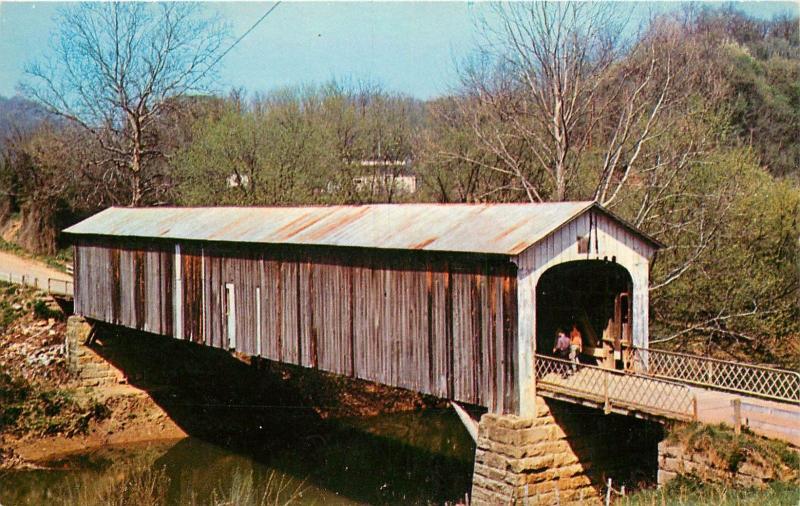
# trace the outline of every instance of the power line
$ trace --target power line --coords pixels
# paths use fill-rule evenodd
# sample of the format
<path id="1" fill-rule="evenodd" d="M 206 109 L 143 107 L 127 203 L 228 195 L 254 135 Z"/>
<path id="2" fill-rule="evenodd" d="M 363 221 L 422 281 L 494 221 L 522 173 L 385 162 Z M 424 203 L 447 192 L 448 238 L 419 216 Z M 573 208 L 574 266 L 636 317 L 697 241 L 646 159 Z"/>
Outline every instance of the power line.
<path id="1" fill-rule="evenodd" d="M 208 72 L 252 31 L 283 2 L 279 0 L 272 5 L 255 23 L 238 38 L 222 53 L 192 82 L 192 85 L 204 76 Z"/>
<path id="2" fill-rule="evenodd" d="M 262 22 L 268 15 L 272 13 L 277 6 L 281 4 L 281 0 L 279 0 L 271 7 L 246 31 L 227 49 L 211 64 L 209 68 L 213 67 L 217 63 L 226 55 L 240 42 Z"/>

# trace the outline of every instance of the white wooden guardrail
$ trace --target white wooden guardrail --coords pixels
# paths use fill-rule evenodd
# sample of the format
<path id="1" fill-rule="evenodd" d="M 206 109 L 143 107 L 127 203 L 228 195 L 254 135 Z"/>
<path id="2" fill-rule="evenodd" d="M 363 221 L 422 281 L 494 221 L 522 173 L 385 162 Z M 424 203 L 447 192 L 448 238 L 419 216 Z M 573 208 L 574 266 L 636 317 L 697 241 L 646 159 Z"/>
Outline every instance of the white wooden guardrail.
<path id="1" fill-rule="evenodd" d="M 608 412 L 616 410 L 634 411 L 661 417 L 685 420 L 697 420 L 697 401 L 691 389 L 685 385 L 670 381 L 632 374 L 628 372 L 573 362 L 548 356 L 536 354 L 535 359 L 536 381 L 537 393 L 544 395 L 551 393 L 559 397 L 577 400 L 587 400 L 603 408 Z"/>
<path id="2" fill-rule="evenodd" d="M 676 352 L 635 347 L 630 349 L 632 355 L 628 366 L 632 372 L 658 378 L 662 378 L 705 387 L 760 397 L 785 402 L 800 404 L 800 373 L 776 368 L 723 360 Z"/>
<path id="3" fill-rule="evenodd" d="M 69 296 L 73 295 L 74 286 L 72 281 L 54 278 L 40 278 L 28 275 L 22 275 L 6 272 L 0 272 L 0 281 L 4 281 L 9 283 L 29 286 L 44 291 L 49 294 Z"/>

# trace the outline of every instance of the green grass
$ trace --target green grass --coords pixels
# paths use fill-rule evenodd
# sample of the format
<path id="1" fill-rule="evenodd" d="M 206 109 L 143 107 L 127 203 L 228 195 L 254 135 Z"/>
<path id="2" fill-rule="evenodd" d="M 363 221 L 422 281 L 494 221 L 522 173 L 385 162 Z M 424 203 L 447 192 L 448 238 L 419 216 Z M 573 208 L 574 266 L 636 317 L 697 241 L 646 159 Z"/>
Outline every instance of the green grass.
<path id="1" fill-rule="evenodd" d="M 93 400 L 82 402 L 76 401 L 71 390 L 45 388 L 31 382 L 18 375 L 0 372 L 0 434 L 7 433 L 22 435 L 29 434 L 40 436 L 63 434 L 69 436 L 86 433 L 92 420 L 101 421 L 111 414 L 106 406 Z"/>
<path id="2" fill-rule="evenodd" d="M 684 506 L 707 505 L 732 506 L 797 506 L 800 502 L 800 486 L 789 483 L 775 483 L 765 490 L 736 488 L 732 488 L 717 484 L 703 484 L 691 477 L 679 477 L 669 483 L 661 489 L 640 491 L 628 496 L 618 499 L 614 504 L 626 506 Z"/>
<path id="3" fill-rule="evenodd" d="M 717 462 L 724 463 L 728 471 L 735 472 L 742 463 L 747 459 L 748 455 L 757 455 L 776 470 L 785 466 L 796 474 L 800 473 L 800 455 L 785 442 L 763 438 L 756 435 L 745 429 L 738 436 L 734 433 L 733 429 L 723 424 L 715 425 L 708 425 L 697 423 L 691 423 L 673 427 L 667 436 L 669 441 L 680 441 L 688 450 L 704 453 L 714 458 Z"/>

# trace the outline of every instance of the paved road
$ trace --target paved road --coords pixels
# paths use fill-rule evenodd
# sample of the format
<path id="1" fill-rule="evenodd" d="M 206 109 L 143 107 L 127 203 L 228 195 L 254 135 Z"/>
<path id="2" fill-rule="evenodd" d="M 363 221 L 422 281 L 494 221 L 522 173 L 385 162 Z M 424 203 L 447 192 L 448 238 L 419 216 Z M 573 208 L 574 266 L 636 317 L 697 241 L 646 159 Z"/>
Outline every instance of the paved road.
<path id="1" fill-rule="evenodd" d="M 72 282 L 72 276 L 54 269 L 39 261 L 18 256 L 11 253 L 0 251 L 0 281 L 6 281 L 10 280 L 17 283 L 21 282 L 23 276 L 25 276 L 25 283 L 45 289 L 47 288 L 48 278 L 55 280 L 61 280 L 52 282 L 51 287 L 53 292 L 62 293 L 72 295 L 72 285 L 70 284 L 65 291 L 64 281 Z"/>
<path id="2" fill-rule="evenodd" d="M 732 401 L 738 398 L 741 402 L 741 411 L 742 425 L 748 427 L 753 432 L 767 437 L 784 440 L 796 446 L 800 446 L 800 406 L 788 403 L 776 402 L 755 397 L 698 388 L 690 387 L 696 396 L 698 404 L 698 419 L 705 423 L 724 423 L 734 426 L 734 412 Z"/>

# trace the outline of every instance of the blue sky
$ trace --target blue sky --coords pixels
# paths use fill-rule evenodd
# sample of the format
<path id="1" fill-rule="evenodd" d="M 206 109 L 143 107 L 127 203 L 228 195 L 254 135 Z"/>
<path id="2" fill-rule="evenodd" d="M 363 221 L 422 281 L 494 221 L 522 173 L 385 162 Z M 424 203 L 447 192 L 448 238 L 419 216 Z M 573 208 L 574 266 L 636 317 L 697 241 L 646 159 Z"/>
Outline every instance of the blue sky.
<path id="1" fill-rule="evenodd" d="M 431 3 L 417 2 L 309 3 L 287 2 L 282 4 L 225 57 L 221 65 L 218 87 L 221 92 L 241 86 L 249 92 L 264 92 L 277 87 L 325 82 L 331 79 L 366 80 L 382 84 L 385 88 L 425 99 L 443 94 L 457 84 L 455 63 L 468 55 L 476 43 L 475 21 L 486 13 L 487 5 L 477 2 L 460 3 L 440 2 Z M 0 0 L 0 96 L 14 95 L 26 62 L 41 55 L 54 28 L 53 16 L 63 3 L 13 3 Z M 235 38 L 244 32 L 273 4 L 257 2 L 204 3 L 206 9 L 217 11 L 230 22 Z M 748 2 L 737 5 L 749 14 L 767 18 L 782 12 L 798 12 L 798 4 L 783 2 Z M 650 10 L 667 10 L 675 7 L 676 3 L 641 3 L 620 5 L 621 11 L 643 16 Z"/>

